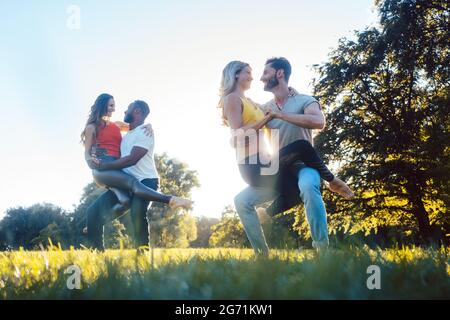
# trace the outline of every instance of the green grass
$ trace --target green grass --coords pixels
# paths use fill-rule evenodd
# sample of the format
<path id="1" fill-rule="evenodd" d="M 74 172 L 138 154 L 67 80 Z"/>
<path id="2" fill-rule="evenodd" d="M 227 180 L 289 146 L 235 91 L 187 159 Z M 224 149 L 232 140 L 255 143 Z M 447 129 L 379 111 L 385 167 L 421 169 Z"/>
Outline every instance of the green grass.
<path id="1" fill-rule="evenodd" d="M 155 249 L 152 254 L 138 256 L 135 250 L 109 250 L 103 253 L 81 250 L 62 251 L 53 247 L 47 251 L 17 251 L 0 253 L 0 299 L 7 299 L 389 299 L 393 298 L 406 299 L 450 299 L 450 275 L 449 248 L 433 249 L 411 248 L 380 250 L 372 250 L 360 248 L 332 249 L 320 254 L 313 251 L 274 250 L 268 259 L 256 259 L 249 249 Z M 66 283 L 69 275 L 64 273 L 67 267 L 74 264 L 80 267 L 82 274 L 81 289 L 68 290 Z M 381 272 L 381 290 L 369 290 L 366 285 L 369 265 L 379 265 Z"/>

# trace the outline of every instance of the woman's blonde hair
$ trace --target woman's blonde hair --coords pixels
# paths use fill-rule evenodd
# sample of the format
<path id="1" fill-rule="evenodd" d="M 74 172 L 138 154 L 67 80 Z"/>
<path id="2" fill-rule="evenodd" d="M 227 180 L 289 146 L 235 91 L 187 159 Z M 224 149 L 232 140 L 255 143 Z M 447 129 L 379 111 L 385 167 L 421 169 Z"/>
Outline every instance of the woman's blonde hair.
<path id="1" fill-rule="evenodd" d="M 222 119 L 225 125 L 227 124 L 224 115 L 224 109 L 223 111 L 224 103 L 224 98 L 235 90 L 237 86 L 237 75 L 245 68 L 249 66 L 249 64 L 241 61 L 232 61 L 227 64 L 223 70 L 219 92 L 220 99 L 218 104 L 218 108 L 222 109 Z"/>

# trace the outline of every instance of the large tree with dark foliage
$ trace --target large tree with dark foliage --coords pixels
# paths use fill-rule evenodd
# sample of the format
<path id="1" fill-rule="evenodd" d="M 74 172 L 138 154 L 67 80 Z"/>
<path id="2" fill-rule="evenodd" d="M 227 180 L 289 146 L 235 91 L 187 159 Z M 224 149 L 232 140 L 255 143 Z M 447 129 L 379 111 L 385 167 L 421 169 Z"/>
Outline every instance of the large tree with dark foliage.
<path id="1" fill-rule="evenodd" d="M 150 230 L 151 244 L 158 247 L 188 247 L 190 243 L 197 238 L 197 227 L 195 219 L 185 211 L 183 214 L 181 208 L 176 211 L 170 210 L 166 204 L 154 202 L 148 211 L 148 215 L 150 224 Z M 197 172 L 188 168 L 188 165 L 175 159 L 171 158 L 165 153 L 159 155 L 155 155 L 155 162 L 160 178 L 160 192 L 182 197 L 191 198 L 192 188 L 200 186 L 198 178 Z"/>
<path id="2" fill-rule="evenodd" d="M 328 209 L 330 213 L 330 226 L 335 229 L 343 228 L 352 232 L 363 231 L 367 233 L 381 227 L 396 226 L 417 241 L 426 242 L 441 240 L 449 233 L 450 218 L 448 213 L 450 170 L 450 2 L 443 0 L 385 0 L 376 2 L 379 15 L 379 25 L 356 33 L 354 40 L 342 39 L 325 64 L 318 67 L 319 77 L 315 82 L 315 94 L 325 108 L 327 119 L 327 127 L 316 139 L 316 143 L 328 160 L 338 162 L 341 176 L 350 182 L 357 195 L 355 200 L 345 201 L 327 193 Z"/>

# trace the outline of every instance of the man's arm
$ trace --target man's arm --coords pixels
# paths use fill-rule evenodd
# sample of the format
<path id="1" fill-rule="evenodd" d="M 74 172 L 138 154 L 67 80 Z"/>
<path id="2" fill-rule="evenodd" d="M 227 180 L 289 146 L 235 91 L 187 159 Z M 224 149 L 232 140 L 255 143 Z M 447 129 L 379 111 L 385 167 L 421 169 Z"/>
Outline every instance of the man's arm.
<path id="1" fill-rule="evenodd" d="M 140 147 L 134 146 L 132 150 L 131 151 L 130 155 L 123 157 L 114 161 L 102 164 L 99 164 L 97 169 L 100 170 L 114 170 L 121 169 L 135 165 L 148 151 L 148 150 L 142 147 Z"/>
<path id="2" fill-rule="evenodd" d="M 300 127 L 311 129 L 323 129 L 325 126 L 325 118 L 323 113 L 320 108 L 319 104 L 317 102 L 313 102 L 305 108 L 304 114 L 284 113 L 284 112 L 269 110 L 266 114 L 272 114 L 273 118 L 277 118 L 281 120 L 286 121 Z"/>
<path id="3" fill-rule="evenodd" d="M 118 126 L 121 132 L 128 132 L 129 130 L 129 124 L 122 121 L 115 121 L 114 123 Z"/>

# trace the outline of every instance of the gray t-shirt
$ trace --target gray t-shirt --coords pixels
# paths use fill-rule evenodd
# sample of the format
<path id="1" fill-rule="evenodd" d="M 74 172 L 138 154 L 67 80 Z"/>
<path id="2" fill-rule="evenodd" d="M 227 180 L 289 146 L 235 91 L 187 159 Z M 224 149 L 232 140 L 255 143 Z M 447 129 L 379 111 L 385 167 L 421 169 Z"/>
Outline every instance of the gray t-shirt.
<path id="1" fill-rule="evenodd" d="M 266 126 L 272 129 L 279 129 L 279 147 L 280 149 L 293 142 L 300 139 L 304 140 L 308 140 L 313 145 L 312 133 L 312 129 L 305 128 L 297 126 L 286 121 L 278 119 L 272 119 Z M 298 95 L 289 97 L 287 101 L 283 107 L 282 111 L 286 113 L 303 114 L 305 109 L 309 105 L 314 102 L 318 102 L 314 97 L 306 95 Z M 274 100 L 272 100 L 264 105 L 264 108 L 270 108 L 273 110 L 279 110 Z"/>

